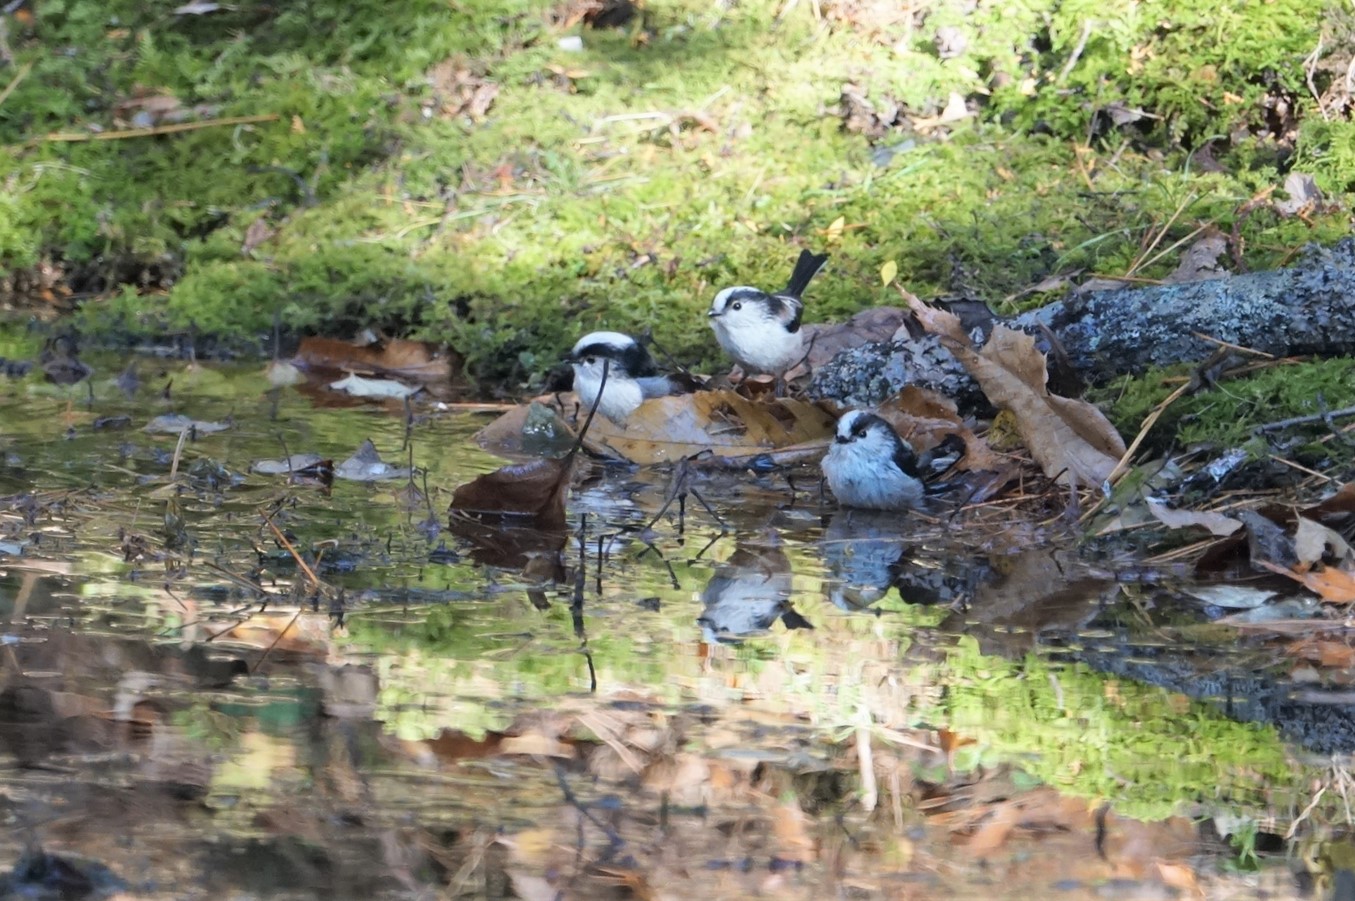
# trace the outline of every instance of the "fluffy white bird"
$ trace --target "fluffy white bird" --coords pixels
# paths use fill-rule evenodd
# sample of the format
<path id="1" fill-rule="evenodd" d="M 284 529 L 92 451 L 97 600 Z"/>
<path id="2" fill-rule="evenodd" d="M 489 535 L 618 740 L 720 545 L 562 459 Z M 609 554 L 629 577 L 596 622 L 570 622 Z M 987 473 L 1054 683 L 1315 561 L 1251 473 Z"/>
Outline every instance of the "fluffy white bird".
<path id="1" fill-rule="evenodd" d="M 681 379 L 660 373 L 647 350 L 632 337 L 622 333 L 601 331 L 588 334 L 579 339 L 565 359 L 571 364 L 574 375 L 574 388 L 584 409 L 591 409 L 601 390 L 602 397 L 597 411 L 620 426 L 645 399 L 689 392 L 693 387 Z M 606 372 L 605 387 L 603 383 L 604 367 Z"/>
<path id="2" fill-rule="evenodd" d="M 876 415 L 860 410 L 851 410 L 841 416 L 836 427 L 835 439 L 821 465 L 828 486 L 842 505 L 877 510 L 903 510 L 919 506 L 927 492 L 921 480 L 918 459 L 912 447 L 899 436 L 887 421 Z"/>
<path id="3" fill-rule="evenodd" d="M 778 381 L 805 356 L 805 352 L 801 322 L 804 307 L 801 297 L 810 282 L 828 260 L 828 255 L 817 255 L 805 249 L 799 257 L 786 288 L 780 293 L 769 293 L 750 286 L 729 287 L 719 292 L 712 302 L 708 316 L 718 341 L 727 354 L 748 373 L 763 373 L 775 376 Z"/>

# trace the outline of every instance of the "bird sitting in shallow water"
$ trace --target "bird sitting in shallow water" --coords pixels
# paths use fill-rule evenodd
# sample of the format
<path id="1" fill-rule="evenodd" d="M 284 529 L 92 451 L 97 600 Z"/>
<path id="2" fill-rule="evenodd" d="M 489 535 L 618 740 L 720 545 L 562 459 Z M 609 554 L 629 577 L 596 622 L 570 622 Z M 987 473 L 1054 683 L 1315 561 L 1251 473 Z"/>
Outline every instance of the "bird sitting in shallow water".
<path id="1" fill-rule="evenodd" d="M 918 459 L 912 447 L 898 435 L 890 423 L 878 416 L 861 410 L 852 410 L 842 415 L 837 424 L 834 440 L 821 464 L 822 471 L 830 489 L 843 506 L 880 510 L 905 510 L 921 505 L 927 489 L 921 479 Z"/>
<path id="2" fill-rule="evenodd" d="M 805 354 L 801 322 L 804 306 L 800 296 L 828 259 L 828 255 L 817 255 L 805 249 L 801 253 L 785 290 L 774 295 L 748 285 L 726 288 L 716 295 L 707 314 L 722 349 L 749 374 L 762 373 L 773 375 L 777 381 L 777 394 L 782 393 L 784 374 L 802 360 Z"/>
<path id="3" fill-rule="evenodd" d="M 623 333 L 602 331 L 588 334 L 579 339 L 565 359 L 571 364 L 574 376 L 574 388 L 584 409 L 591 409 L 601 392 L 597 412 L 621 426 L 645 399 L 689 392 L 700 386 L 689 375 L 685 378 L 660 373 L 648 351 L 632 337 Z M 606 371 L 605 387 L 603 383 L 604 367 Z"/>

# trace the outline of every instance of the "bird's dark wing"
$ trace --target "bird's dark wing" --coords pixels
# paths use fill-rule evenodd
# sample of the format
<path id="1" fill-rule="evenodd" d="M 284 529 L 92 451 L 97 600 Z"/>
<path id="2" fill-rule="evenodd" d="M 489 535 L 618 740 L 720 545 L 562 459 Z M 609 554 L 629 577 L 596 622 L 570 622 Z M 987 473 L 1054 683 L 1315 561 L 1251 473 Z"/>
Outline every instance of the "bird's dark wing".
<path id="1" fill-rule="evenodd" d="M 770 299 L 775 303 L 771 307 L 773 315 L 782 323 L 789 332 L 794 333 L 800 329 L 804 306 L 797 296 L 785 295 L 772 295 Z"/>
<path id="2" fill-rule="evenodd" d="M 897 439 L 894 448 L 893 461 L 900 471 L 915 478 L 921 479 L 917 456 L 910 446 L 901 439 Z"/>
<path id="3" fill-rule="evenodd" d="M 811 281 L 823 267 L 829 258 L 827 254 L 817 255 L 808 250 L 802 250 L 783 294 L 796 299 L 800 298 Z"/>

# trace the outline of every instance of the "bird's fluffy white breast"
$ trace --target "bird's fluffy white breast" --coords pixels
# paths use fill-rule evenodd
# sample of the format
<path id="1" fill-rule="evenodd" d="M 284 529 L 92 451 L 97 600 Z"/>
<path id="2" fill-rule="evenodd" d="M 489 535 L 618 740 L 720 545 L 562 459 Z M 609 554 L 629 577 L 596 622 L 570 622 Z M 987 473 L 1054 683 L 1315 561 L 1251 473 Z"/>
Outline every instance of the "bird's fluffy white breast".
<path id="1" fill-rule="evenodd" d="M 803 340 L 801 331 L 788 332 L 778 320 L 749 306 L 739 310 L 727 310 L 720 316 L 711 320 L 718 341 L 724 350 L 747 371 L 780 375 L 796 363 L 802 355 Z"/>
<path id="2" fill-rule="evenodd" d="M 616 367 L 611 367 L 608 372 L 606 384 L 602 391 L 602 399 L 598 406 L 599 412 L 614 422 L 621 423 L 644 401 L 644 393 L 636 380 L 625 375 L 618 375 Z M 584 409 L 590 409 L 597 399 L 602 382 L 602 362 L 591 364 L 573 363 L 575 390 Z"/>
<path id="3" fill-rule="evenodd" d="M 885 510 L 900 510 L 917 505 L 924 495 L 923 485 L 919 480 L 898 469 L 892 458 L 893 445 L 886 435 L 874 429 L 847 444 L 834 442 L 823 461 L 822 468 L 829 487 L 840 503 L 848 506 Z"/>

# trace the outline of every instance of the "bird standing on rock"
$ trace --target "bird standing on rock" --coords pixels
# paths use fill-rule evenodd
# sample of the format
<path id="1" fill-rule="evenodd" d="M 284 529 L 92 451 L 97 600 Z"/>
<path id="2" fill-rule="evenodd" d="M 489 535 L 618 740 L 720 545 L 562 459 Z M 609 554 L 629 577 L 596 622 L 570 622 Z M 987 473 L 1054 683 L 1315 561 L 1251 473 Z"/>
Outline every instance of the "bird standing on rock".
<path id="1" fill-rule="evenodd" d="M 818 255 L 803 249 L 785 289 L 779 293 L 772 294 L 750 286 L 729 287 L 718 292 L 707 314 L 718 341 L 727 354 L 749 374 L 764 373 L 776 377 L 777 394 L 783 393 L 785 373 L 802 360 L 805 352 L 801 322 L 804 307 L 801 297 L 810 282 L 828 260 L 828 254 Z"/>
<path id="2" fill-rule="evenodd" d="M 606 418 L 621 426 L 645 399 L 691 392 L 694 385 L 680 378 L 660 373 L 648 351 L 631 336 L 616 332 L 601 331 L 588 334 L 579 339 L 565 359 L 572 367 L 574 375 L 574 388 L 583 407 L 589 410 L 602 394 L 597 409 Z M 604 367 L 606 372 L 605 387 L 603 383 Z"/>
<path id="3" fill-rule="evenodd" d="M 861 410 L 851 410 L 842 415 L 837 424 L 834 440 L 821 464 L 822 471 L 830 489 L 843 506 L 880 510 L 905 510 L 921 505 L 927 488 L 921 480 L 918 459 L 912 447 L 897 434 L 889 422 L 878 416 Z"/>

